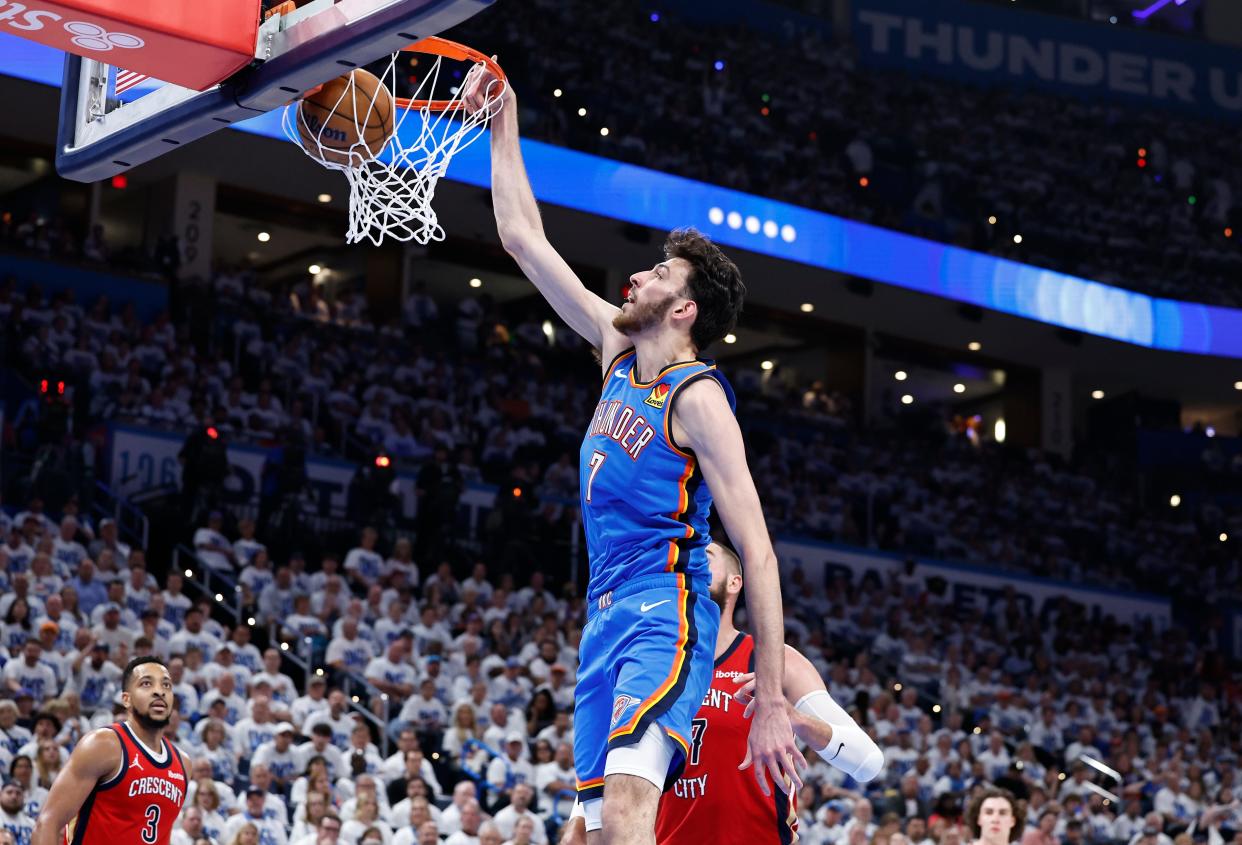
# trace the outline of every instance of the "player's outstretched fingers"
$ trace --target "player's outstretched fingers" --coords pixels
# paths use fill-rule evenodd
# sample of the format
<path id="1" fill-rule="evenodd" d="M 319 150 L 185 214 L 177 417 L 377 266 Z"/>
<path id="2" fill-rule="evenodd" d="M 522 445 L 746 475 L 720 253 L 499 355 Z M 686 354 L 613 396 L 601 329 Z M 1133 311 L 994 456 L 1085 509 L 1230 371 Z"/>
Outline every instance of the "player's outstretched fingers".
<path id="1" fill-rule="evenodd" d="M 741 702 L 753 700 L 755 685 L 755 673 L 751 672 L 738 676 L 734 681 L 740 685 L 738 690 L 733 694 L 734 699 Z"/>

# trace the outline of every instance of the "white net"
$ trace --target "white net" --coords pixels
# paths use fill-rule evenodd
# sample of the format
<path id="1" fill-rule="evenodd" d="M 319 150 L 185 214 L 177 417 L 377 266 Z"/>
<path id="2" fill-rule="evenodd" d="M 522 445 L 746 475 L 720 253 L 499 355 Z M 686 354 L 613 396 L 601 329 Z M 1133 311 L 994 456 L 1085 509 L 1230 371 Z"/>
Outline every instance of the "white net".
<path id="1" fill-rule="evenodd" d="M 507 83 L 493 78 L 485 88 L 483 106 L 469 114 L 461 101 L 473 77 L 487 69 L 482 61 L 455 75 L 442 67 L 444 57 L 421 52 L 393 54 L 381 78 L 360 70 L 326 84 L 321 90 L 285 108 L 281 124 L 287 136 L 324 167 L 344 173 L 349 183 L 349 222 L 346 239 L 349 244 L 369 240 L 378 247 L 385 237 L 424 244 L 446 237 L 431 203 L 438 183 L 456 153 L 477 139 L 502 103 Z M 405 75 L 418 70 L 416 90 L 405 100 L 398 103 L 398 74 Z M 442 86 L 449 90 L 434 110 L 426 104 Z M 410 55 L 419 60 L 415 68 L 409 67 Z"/>

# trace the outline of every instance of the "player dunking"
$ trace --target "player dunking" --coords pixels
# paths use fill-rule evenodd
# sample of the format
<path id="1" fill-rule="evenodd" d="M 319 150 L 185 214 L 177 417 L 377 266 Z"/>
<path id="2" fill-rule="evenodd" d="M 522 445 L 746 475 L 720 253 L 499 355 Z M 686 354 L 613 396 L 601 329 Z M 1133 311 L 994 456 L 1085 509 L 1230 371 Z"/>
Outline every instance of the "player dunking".
<path id="1" fill-rule="evenodd" d="M 726 530 L 737 541 L 752 589 L 750 608 L 755 628 L 756 708 L 750 727 L 746 757 L 762 790 L 770 781 L 800 783 L 796 766 L 806 764 L 797 748 L 780 687 L 784 668 L 782 607 L 777 567 L 733 410 L 731 389 L 712 364 L 697 355 L 733 328 L 745 292 L 736 266 L 709 240 L 693 230 L 673 231 L 666 239 L 663 262 L 631 276 L 628 300 L 619 308 L 589 292 L 547 240 L 521 157 L 515 96 L 510 88 L 491 126 L 493 203 L 502 244 L 565 322 L 603 354 L 603 392 L 581 447 L 580 498 L 591 568 L 575 705 L 575 761 L 579 793 L 591 838 L 609 843 L 652 843 L 659 795 L 682 769 L 690 751 L 691 722 L 709 685 L 720 611 L 708 596 L 708 516 L 714 499 Z M 476 72 L 467 81 L 464 99 L 469 109 L 482 108 L 490 76 Z"/>
<path id="2" fill-rule="evenodd" d="M 797 830 L 796 794 L 779 789 L 766 796 L 731 763 L 745 748 L 750 691 L 753 685 L 753 640 L 734 626 L 733 617 L 743 584 L 740 562 L 732 551 L 714 542 L 707 548 L 712 576 L 711 596 L 721 609 L 721 625 L 716 644 L 713 682 L 693 722 L 690 759 L 684 774 L 661 799 L 657 821 L 658 845 L 696 845 L 707 840 L 716 845 L 780 845 L 794 841 Z M 802 654 L 787 645 L 783 688 L 796 735 L 828 762 L 863 784 L 875 778 L 883 767 L 883 753 L 876 744 L 830 696 L 816 669 Z M 561 840 L 562 845 L 582 845 L 585 839 L 582 821 L 576 809 Z"/>
<path id="3" fill-rule="evenodd" d="M 55 780 L 37 820 L 30 845 L 168 845 L 174 825 L 185 800 L 189 762 L 163 735 L 173 709 L 172 683 L 168 670 L 157 657 L 140 657 L 129 662 L 122 677 L 122 700 L 128 712 L 124 721 L 88 733 L 75 747 L 67 764 Z"/>

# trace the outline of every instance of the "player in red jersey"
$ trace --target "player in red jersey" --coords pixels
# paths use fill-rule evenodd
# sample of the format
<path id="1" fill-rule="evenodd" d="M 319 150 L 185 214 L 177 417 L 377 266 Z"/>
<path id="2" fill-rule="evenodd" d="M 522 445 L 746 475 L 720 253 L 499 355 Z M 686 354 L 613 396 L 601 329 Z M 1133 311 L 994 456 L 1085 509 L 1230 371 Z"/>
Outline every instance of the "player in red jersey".
<path id="1" fill-rule="evenodd" d="M 716 659 L 711 686 L 692 723 L 691 748 L 685 771 L 661 797 L 656 828 L 658 845 L 696 845 L 709 841 L 715 845 L 774 845 L 796 841 L 797 821 L 796 798 L 777 788 L 765 797 L 752 776 L 744 772 L 751 692 L 753 688 L 753 640 L 734 626 L 733 615 L 742 587 L 742 570 L 736 555 L 724 547 L 712 542 L 707 550 L 712 576 L 710 594 L 721 608 L 720 627 L 715 651 Z M 816 668 L 795 649 L 786 645 L 783 690 L 795 735 L 828 762 L 861 783 L 874 779 L 883 767 L 883 753 L 876 744 L 830 696 Z M 561 845 L 582 845 L 585 841 L 583 821 L 576 817 L 567 822 Z"/>
<path id="2" fill-rule="evenodd" d="M 122 700 L 128 712 L 124 721 L 88 733 L 77 745 L 54 783 L 36 822 L 30 845 L 167 845 L 185 797 L 190 761 L 163 736 L 173 710 L 173 687 L 169 671 L 158 658 L 144 657 L 131 660 L 122 678 Z"/>

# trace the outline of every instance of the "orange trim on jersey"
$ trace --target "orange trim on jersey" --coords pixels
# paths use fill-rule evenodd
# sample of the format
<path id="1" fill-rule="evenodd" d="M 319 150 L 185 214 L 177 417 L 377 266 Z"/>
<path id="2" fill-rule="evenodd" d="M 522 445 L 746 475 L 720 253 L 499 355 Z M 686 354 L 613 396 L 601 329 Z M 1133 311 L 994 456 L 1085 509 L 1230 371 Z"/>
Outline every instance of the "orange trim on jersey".
<path id="1" fill-rule="evenodd" d="M 651 387 L 663 377 L 670 372 L 690 366 L 704 363 L 696 359 L 694 360 L 671 364 L 661 369 L 655 378 L 648 382 L 637 382 L 635 378 L 635 373 L 636 367 L 632 368 L 629 373 L 629 382 L 632 387 L 639 388 L 647 388 Z"/>
<path id="2" fill-rule="evenodd" d="M 681 735 L 670 729 L 664 728 L 666 734 L 679 744 L 682 748 L 688 761 L 690 753 L 689 743 Z"/>
<path id="3" fill-rule="evenodd" d="M 676 683 L 687 657 L 685 650 L 689 635 L 690 592 L 684 589 L 684 575 L 679 574 L 679 621 L 678 638 L 673 665 L 669 673 L 653 694 L 640 705 L 631 719 L 624 725 L 611 732 L 608 738 L 609 742 L 620 736 L 632 734 L 647 712 L 657 705 Z"/>
<path id="4" fill-rule="evenodd" d="M 689 507 L 688 482 L 693 475 L 696 463 L 693 458 L 687 458 L 684 470 L 678 481 L 678 497 L 676 510 L 669 515 L 672 519 L 680 521 L 680 517 L 685 514 Z M 673 572 L 679 560 L 680 550 L 677 539 L 670 539 L 666 565 L 666 572 Z M 694 528 L 687 523 L 684 539 L 690 539 L 693 535 Z"/>
<path id="5" fill-rule="evenodd" d="M 577 790 L 580 791 L 595 787 L 603 786 L 605 780 L 603 776 L 584 781 L 579 780 L 577 783 Z"/>

